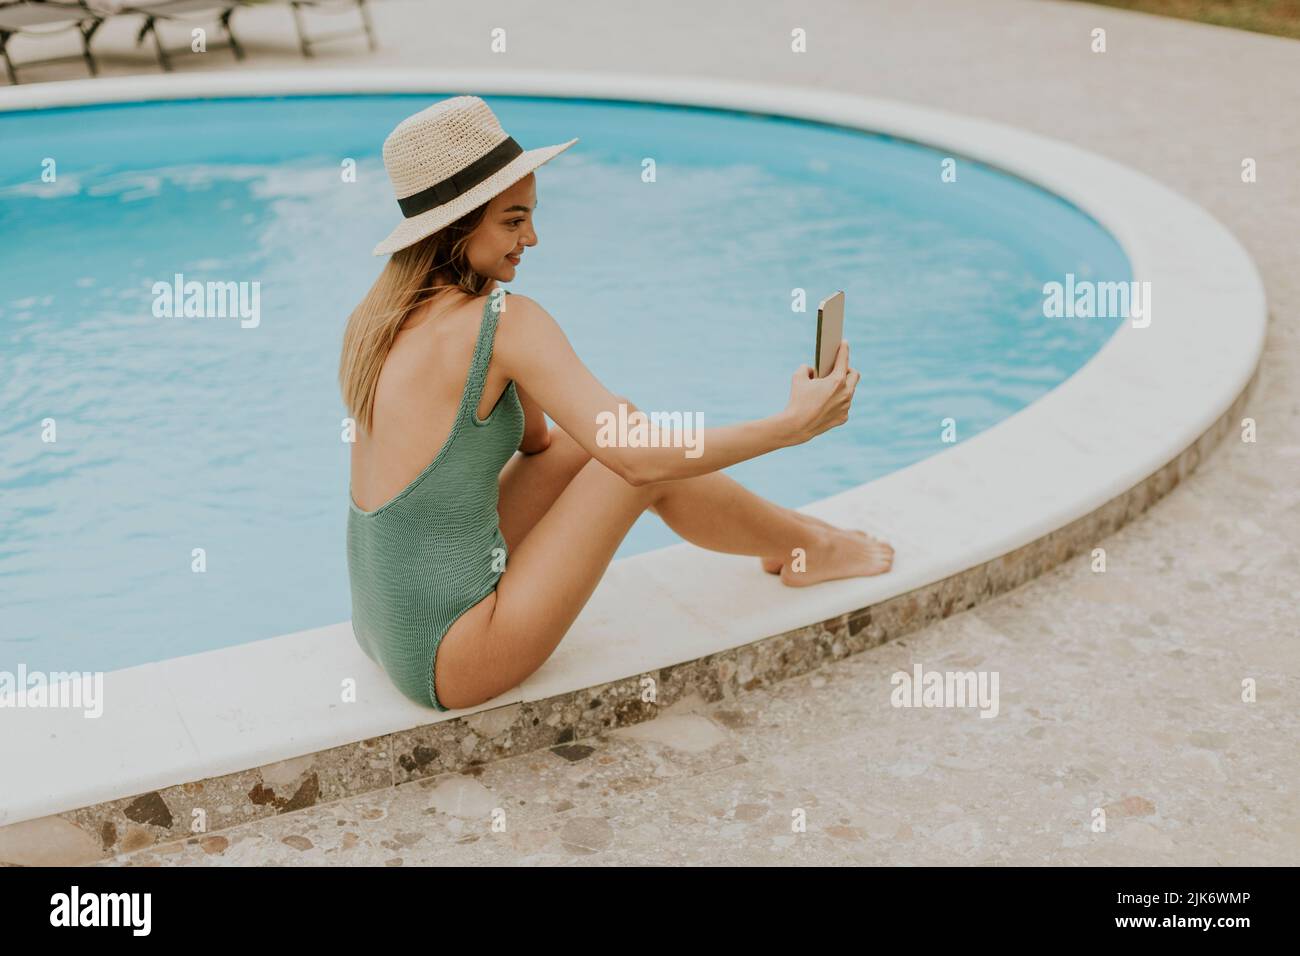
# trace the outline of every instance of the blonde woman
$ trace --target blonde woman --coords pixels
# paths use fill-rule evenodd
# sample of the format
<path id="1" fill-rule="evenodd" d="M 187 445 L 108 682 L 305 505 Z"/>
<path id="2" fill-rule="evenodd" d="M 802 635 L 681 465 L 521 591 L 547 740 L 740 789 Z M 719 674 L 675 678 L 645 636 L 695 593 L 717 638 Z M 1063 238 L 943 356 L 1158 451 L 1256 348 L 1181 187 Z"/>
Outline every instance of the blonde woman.
<path id="1" fill-rule="evenodd" d="M 858 378 L 843 344 L 832 375 L 818 380 L 807 365 L 794 372 L 787 408 L 768 418 L 704 430 L 701 455 L 687 458 L 680 447 L 606 447 L 597 441 L 599 416 L 628 401 L 607 389 L 582 363 L 555 320 L 534 300 L 499 289 L 516 277 L 524 252 L 538 241 L 532 215 L 537 203 L 535 169 L 578 141 L 524 151 L 478 97 L 458 96 L 437 103 L 400 123 L 384 143 L 384 160 L 404 218 L 374 252 L 392 256 L 346 326 L 340 368 L 343 399 L 359 430 L 352 450 L 347 544 L 355 639 L 408 698 L 440 710 L 472 707 L 517 686 L 549 657 L 590 597 L 621 541 L 642 512 L 652 510 L 683 538 L 707 549 L 759 557 L 763 568 L 791 587 L 889 571 L 894 553 L 888 544 L 765 501 L 721 473 L 720 469 L 783 447 L 802 443 L 846 421 Z M 806 569 L 794 570 L 787 561 L 796 547 L 806 554 Z"/>

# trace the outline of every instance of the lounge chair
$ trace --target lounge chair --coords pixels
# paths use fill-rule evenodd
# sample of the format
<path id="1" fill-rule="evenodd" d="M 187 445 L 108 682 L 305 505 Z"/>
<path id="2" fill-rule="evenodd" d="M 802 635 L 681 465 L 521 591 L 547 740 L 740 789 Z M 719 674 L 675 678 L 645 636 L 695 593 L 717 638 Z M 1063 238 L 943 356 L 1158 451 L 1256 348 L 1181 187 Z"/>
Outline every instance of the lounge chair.
<path id="1" fill-rule="evenodd" d="M 240 0 L 130 0 L 113 8 L 122 15 L 139 14 L 146 18 L 135 39 L 138 45 L 152 34 L 160 67 L 165 71 L 172 71 L 170 55 L 181 50 L 169 51 L 164 47 L 157 28 L 158 20 L 196 24 L 216 18 L 226 37 L 226 43 L 215 46 L 209 45 L 208 50 L 230 48 L 237 60 L 244 59 L 244 52 L 233 33 L 230 22 L 233 14 L 240 6 L 247 5 Z"/>
<path id="2" fill-rule="evenodd" d="M 301 51 L 304 57 L 313 57 L 311 47 L 315 44 L 341 38 L 354 36 L 364 31 L 370 51 L 377 49 L 369 12 L 366 6 L 366 0 L 288 0 L 292 9 L 295 25 L 299 38 Z M 302 11 L 306 9 L 330 14 L 344 12 L 354 6 L 357 8 L 361 22 L 361 27 L 310 36 L 305 32 Z"/>
<path id="3" fill-rule="evenodd" d="M 92 76 L 97 74 L 97 67 L 90 49 L 90 40 L 103 21 L 103 17 L 85 3 L 68 0 L 7 0 L 0 3 L 0 56 L 4 61 L 10 84 L 18 85 L 17 65 L 11 59 L 8 47 L 11 38 L 18 35 L 34 37 L 55 34 L 76 29 L 81 37 L 82 53 L 24 62 L 23 67 L 82 59 Z"/>

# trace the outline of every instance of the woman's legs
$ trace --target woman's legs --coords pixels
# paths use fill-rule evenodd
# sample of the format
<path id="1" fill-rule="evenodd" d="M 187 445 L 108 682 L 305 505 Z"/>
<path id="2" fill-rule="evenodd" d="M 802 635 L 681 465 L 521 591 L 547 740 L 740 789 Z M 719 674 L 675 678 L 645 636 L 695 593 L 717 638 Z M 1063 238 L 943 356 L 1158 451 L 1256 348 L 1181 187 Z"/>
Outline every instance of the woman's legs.
<path id="1" fill-rule="evenodd" d="M 436 683 L 439 700 L 449 708 L 469 707 L 511 689 L 535 671 L 552 653 L 590 597 L 625 535 L 642 512 L 651 508 L 686 540 L 713 550 L 787 560 L 796 548 L 803 549 L 807 570 L 781 569 L 782 582 L 793 585 L 877 573 L 889 569 L 893 549 L 858 532 L 841 531 L 766 501 L 719 473 L 640 486 L 629 485 L 598 461 L 589 461 L 559 494 L 554 503 L 511 552 L 506 569 L 495 592 L 465 614 L 448 631 L 439 650 Z"/>
<path id="2" fill-rule="evenodd" d="M 500 481 L 499 510 L 501 530 L 512 552 L 592 456 L 566 432 L 557 426 L 551 428 L 551 446 L 536 455 L 517 455 L 504 467 Z M 665 516 L 655 504 L 649 507 L 671 526 L 684 520 L 692 523 L 722 545 L 689 539 L 708 548 L 729 553 L 752 554 L 728 529 L 741 525 L 775 525 L 794 522 L 831 532 L 841 530 L 817 518 L 775 504 L 757 496 L 720 471 L 681 481 L 692 489 L 681 508 L 688 512 Z M 778 554 L 760 554 L 763 569 L 776 575 L 793 558 L 788 551 Z M 864 532 L 847 532 L 866 539 Z M 795 577 L 791 583 L 802 583 L 805 579 Z M 707 526 L 718 524 L 712 533 Z"/>
<path id="3" fill-rule="evenodd" d="M 761 498 L 720 471 L 673 482 L 681 488 L 680 493 L 657 503 L 650 508 L 684 538 L 710 550 L 735 554 L 748 554 L 781 561 L 788 560 L 793 547 L 807 547 L 815 519 Z"/>
<path id="4" fill-rule="evenodd" d="M 550 445 L 543 451 L 530 455 L 516 455 L 503 467 L 499 482 L 498 512 L 501 530 L 511 553 L 551 506 L 573 478 L 591 458 L 588 452 L 562 428 L 555 426 L 550 429 Z"/>
<path id="5" fill-rule="evenodd" d="M 781 576 L 783 583 L 792 586 L 803 586 L 843 577 L 868 576 L 888 571 L 892 565 L 893 548 L 861 531 L 840 528 L 761 498 L 719 471 L 670 483 L 678 490 L 650 507 L 684 539 L 713 551 L 760 556 L 764 570 Z"/>
<path id="6" fill-rule="evenodd" d="M 445 634 L 436 656 L 435 689 L 440 703 L 452 709 L 472 706 L 508 691 L 534 672 L 551 654 L 593 592 L 624 536 L 638 517 L 655 499 L 659 485 L 632 486 L 598 461 L 592 460 L 570 481 L 544 515 L 509 554 L 506 567 L 495 591 L 459 618 Z"/>

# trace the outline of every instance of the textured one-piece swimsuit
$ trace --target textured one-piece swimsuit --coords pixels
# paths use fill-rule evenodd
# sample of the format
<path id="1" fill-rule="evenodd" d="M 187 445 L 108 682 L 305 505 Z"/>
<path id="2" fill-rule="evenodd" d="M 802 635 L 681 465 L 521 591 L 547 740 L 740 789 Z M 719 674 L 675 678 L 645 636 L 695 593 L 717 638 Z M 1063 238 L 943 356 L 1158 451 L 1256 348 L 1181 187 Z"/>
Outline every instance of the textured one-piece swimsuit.
<path id="1" fill-rule="evenodd" d="M 512 380 L 486 420 L 477 415 L 504 295 L 488 295 L 460 406 L 448 437 L 432 462 L 398 495 L 372 512 L 360 510 L 349 492 L 347 547 L 354 634 L 362 650 L 386 671 L 397 688 L 411 700 L 446 711 L 435 695 L 434 670 L 437 650 L 446 631 L 464 613 L 495 589 L 507 556 L 506 543 L 498 524 L 499 473 L 521 443 L 525 416 Z"/>

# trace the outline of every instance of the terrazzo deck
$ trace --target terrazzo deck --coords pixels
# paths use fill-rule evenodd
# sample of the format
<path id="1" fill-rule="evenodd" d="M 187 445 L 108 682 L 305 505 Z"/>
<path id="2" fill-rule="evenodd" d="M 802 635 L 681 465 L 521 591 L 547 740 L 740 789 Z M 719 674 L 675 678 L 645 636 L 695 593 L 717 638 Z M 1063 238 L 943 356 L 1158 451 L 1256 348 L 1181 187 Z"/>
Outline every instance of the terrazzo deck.
<path id="1" fill-rule="evenodd" d="M 1300 151 L 1300 130 L 1265 120 L 1287 108 L 1285 91 L 1300 88 L 1300 44 L 1088 7 L 1050 3 L 1007 4 L 1008 17 L 933 3 L 891 10 L 886 24 L 839 20 L 823 35 L 840 53 L 818 63 L 862 64 L 843 52 L 863 43 L 874 69 L 843 67 L 817 78 L 834 88 L 897 97 L 1010 122 L 1084 146 L 1148 172 L 1211 209 L 1246 245 L 1262 271 L 1273 313 L 1260 379 L 1243 407 L 1260 425 L 1258 444 L 1225 439 L 1172 494 L 1105 542 L 1112 566 L 1104 577 L 1089 571 L 1086 553 L 1003 597 L 873 649 L 713 704 L 687 696 L 645 724 L 323 805 L 305 807 L 301 767 L 279 766 L 268 787 L 280 815 L 112 862 L 452 863 L 457 862 L 917 862 L 1295 863 L 1300 840 L 1296 807 L 1295 606 L 1300 495 L 1294 478 L 1300 458 L 1294 367 L 1298 295 L 1293 237 L 1300 233 L 1300 194 L 1293 157 Z M 734 21 L 731 60 L 686 27 L 686 9 L 670 4 L 649 30 L 675 36 L 673 71 L 808 83 L 779 45 L 763 54 L 762 35 L 789 31 L 779 11 Z M 904 710 L 890 707 L 888 676 L 919 662 L 928 667 L 990 668 L 1002 673 L 1002 721 L 959 710 Z M 531 41 L 575 68 L 668 69 L 635 49 L 593 44 L 534 23 Z M 1131 51 L 1089 74 L 1074 46 L 1098 24 Z M 386 63 L 404 63 L 395 24 L 419 10 L 397 2 L 375 6 Z M 474 745 L 492 738 L 493 710 L 466 718 Z M 1241 154 L 1260 160 L 1260 182 L 1244 187 L 1238 176 Z M 1006 23 L 1015 23 L 1014 57 L 987 57 L 1001 43 Z M 1092 834 L 1087 824 L 1097 806 L 1107 810 L 1109 832 Z M 1245 676 L 1258 680 L 1258 700 L 1242 704 L 1238 687 Z M 484 65 L 453 44 L 448 64 Z M 807 814 L 807 833 L 791 833 L 791 815 Z M 1162 136 L 1149 134 L 1150 117 L 1160 117 Z"/>

